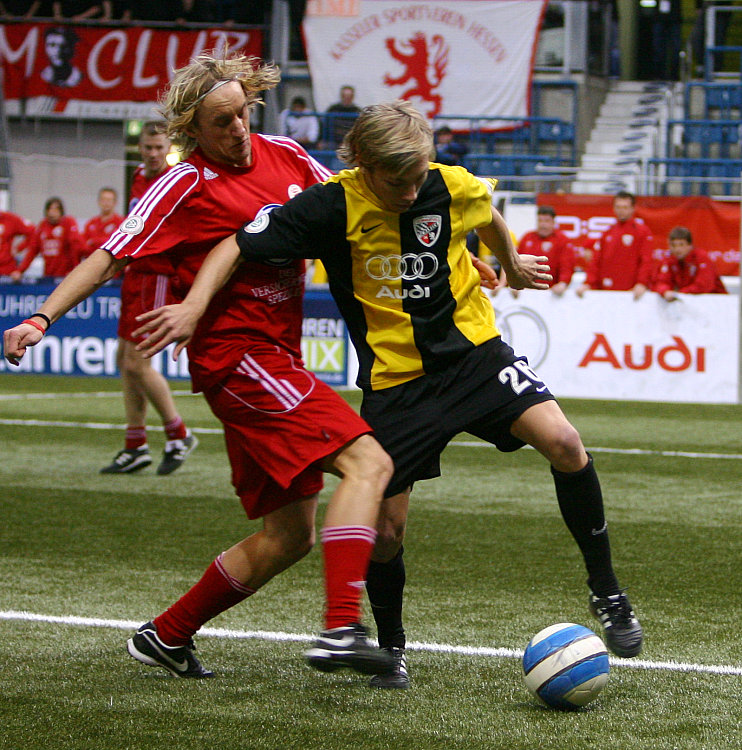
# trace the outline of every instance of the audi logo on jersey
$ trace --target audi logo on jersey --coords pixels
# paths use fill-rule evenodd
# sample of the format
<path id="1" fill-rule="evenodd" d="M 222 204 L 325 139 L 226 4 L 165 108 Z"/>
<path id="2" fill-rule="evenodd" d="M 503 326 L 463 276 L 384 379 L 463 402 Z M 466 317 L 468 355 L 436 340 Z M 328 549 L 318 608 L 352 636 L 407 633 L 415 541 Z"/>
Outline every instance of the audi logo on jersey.
<path id="1" fill-rule="evenodd" d="M 393 281 L 405 280 L 410 281 L 419 279 L 424 280 L 433 277 L 438 270 L 439 264 L 437 257 L 432 253 L 425 252 L 418 255 L 410 254 L 385 256 L 381 255 L 375 255 L 368 258 L 365 265 L 366 271 L 369 277 L 378 281 L 388 280 Z"/>

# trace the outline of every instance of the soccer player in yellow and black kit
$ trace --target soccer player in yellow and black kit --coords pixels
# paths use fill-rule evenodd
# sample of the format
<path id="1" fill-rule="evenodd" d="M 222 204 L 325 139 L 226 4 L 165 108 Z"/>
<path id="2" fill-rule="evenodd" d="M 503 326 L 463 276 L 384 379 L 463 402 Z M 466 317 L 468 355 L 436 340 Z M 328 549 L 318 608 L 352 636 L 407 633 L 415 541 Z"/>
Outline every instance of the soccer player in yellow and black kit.
<path id="1" fill-rule="evenodd" d="M 372 677 L 372 686 L 404 689 L 409 683 L 404 654 L 405 634 L 402 624 L 402 599 L 405 577 L 402 546 L 410 491 L 414 481 L 440 476 L 440 453 L 456 434 L 466 431 L 495 445 L 502 451 L 513 451 L 529 443 L 549 460 L 562 516 L 583 555 L 588 574 L 590 609 L 602 624 L 607 645 L 619 656 L 636 656 L 641 650 L 643 631 L 613 570 L 600 484 L 590 456 L 543 381 L 500 337 L 491 304 L 481 289 L 479 276 L 466 249 L 465 236 L 473 229 L 497 256 L 512 287 L 546 289 L 551 278 L 545 257 L 517 254 L 502 216 L 491 205 L 491 188 L 462 168 L 429 162 L 434 139 L 428 123 L 407 101 L 365 107 L 338 153 L 352 168 L 306 190 L 281 207 L 266 211 L 210 253 L 183 304 L 144 315 L 153 353 L 173 341 L 187 342 L 208 301 L 242 260 L 274 262 L 289 258 L 320 258 L 327 271 L 332 293 L 346 321 L 360 361 L 358 384 L 363 391 L 362 415 L 374 429 L 375 437 L 393 458 L 396 470 L 386 490 L 367 587 L 381 645 L 398 659 L 395 673 Z"/>

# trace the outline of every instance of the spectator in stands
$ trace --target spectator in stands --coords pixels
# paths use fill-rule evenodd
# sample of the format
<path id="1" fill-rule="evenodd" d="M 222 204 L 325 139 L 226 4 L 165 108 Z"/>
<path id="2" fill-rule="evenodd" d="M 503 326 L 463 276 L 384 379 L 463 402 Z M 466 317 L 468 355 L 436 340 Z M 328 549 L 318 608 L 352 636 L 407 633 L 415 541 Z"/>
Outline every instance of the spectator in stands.
<path id="1" fill-rule="evenodd" d="M 662 262 L 654 280 L 653 289 L 668 301 L 678 300 L 678 293 L 689 294 L 698 294 L 713 293 L 726 294 L 726 288 L 717 273 L 713 262 L 706 251 L 693 246 L 692 234 L 689 229 L 683 226 L 675 226 L 668 235 L 669 249 Z"/>
<path id="2" fill-rule="evenodd" d="M 60 198 L 51 196 L 46 202 L 44 208 L 44 217 L 37 226 L 24 257 L 19 266 L 10 276 L 17 282 L 37 255 L 41 254 L 44 261 L 43 277 L 63 277 L 75 267 L 82 245 L 82 241 L 76 220 L 72 217 L 65 215 L 64 206 Z"/>
<path id="3" fill-rule="evenodd" d="M 635 195 L 625 191 L 621 191 L 614 196 L 613 209 L 617 221 L 602 235 L 595 245 L 592 259 L 588 268 L 585 281 L 576 291 L 580 297 L 588 290 L 632 291 L 635 299 L 639 299 L 650 286 L 654 269 L 652 233 L 644 223 L 634 218 L 635 206 Z"/>
<path id="4" fill-rule="evenodd" d="M 537 208 L 537 230 L 526 233 L 521 239 L 517 249 L 520 254 L 543 256 L 547 257 L 552 279 L 549 283 L 552 293 L 560 297 L 566 290 L 571 280 L 575 264 L 575 251 L 570 241 L 565 234 L 556 228 L 555 219 L 556 215 L 555 210 L 550 206 L 544 205 Z M 507 282 L 503 275 L 501 282 Z"/>
<path id="5" fill-rule="evenodd" d="M 18 215 L 5 211 L 0 211 L 0 275 L 9 276 L 15 272 L 18 264 L 16 257 L 24 252 L 35 231 L 33 223 Z M 16 244 L 19 237 L 20 241 Z"/>
<path id="6" fill-rule="evenodd" d="M 118 198 L 117 192 L 112 187 L 102 187 L 98 193 L 98 200 L 99 214 L 88 220 L 83 229 L 83 243 L 80 261 L 87 257 L 98 248 L 102 246 L 109 237 L 119 226 L 124 218 L 115 211 Z"/>
<path id="7" fill-rule="evenodd" d="M 436 130 L 435 135 L 436 154 L 435 161 L 444 164 L 453 166 L 460 165 L 462 159 L 468 152 L 468 148 L 465 144 L 459 143 L 455 140 L 453 131 L 447 126 L 442 126 Z"/>
<path id="8" fill-rule="evenodd" d="M 52 7 L 53 18 L 58 21 L 66 19 L 76 21 L 99 20 L 99 21 L 110 20 L 113 16 L 113 11 L 112 0 L 100 0 L 96 2 L 95 0 L 54 0 Z"/>
<path id="9" fill-rule="evenodd" d="M 125 446 L 101 472 L 107 474 L 127 474 L 139 471 L 152 463 L 147 434 L 146 419 L 148 403 L 152 404 L 161 418 L 166 438 L 164 453 L 157 470 L 158 475 L 167 475 L 179 468 L 197 445 L 197 438 L 186 426 L 178 411 L 167 381 L 163 375 L 153 368 L 151 360 L 145 359 L 136 350 L 136 345 L 142 340 L 134 337 L 133 332 L 139 325 L 135 319 L 137 315 L 174 301 L 171 285 L 175 270 L 170 260 L 164 255 L 154 255 L 137 260 L 126 267 L 121 289 L 121 312 L 118 329 L 117 364 L 121 377 L 126 423 Z M 143 125 L 139 140 L 139 151 L 143 161 L 136 169 L 133 177 L 128 208 L 131 216 L 139 201 L 156 181 L 170 168 L 166 159 L 170 146 L 165 121 L 150 121 Z"/>
<path id="10" fill-rule="evenodd" d="M 667 81 L 677 81 L 679 77 L 679 54 L 681 50 L 682 10 L 680 0 L 659 0 L 651 7 L 645 8 L 651 17 L 651 47 L 652 77 L 658 80 Z"/>
<path id="11" fill-rule="evenodd" d="M 73 87 L 81 82 L 83 75 L 79 68 L 73 65 L 75 50 L 79 38 L 72 27 L 56 26 L 47 28 L 44 33 L 44 45 L 49 64 L 42 70 L 40 75 L 43 81 L 55 86 L 66 87 Z"/>
<path id="12" fill-rule="evenodd" d="M 212 4 L 209 0 L 181 0 L 181 10 L 177 20 L 192 23 L 208 23 L 214 21 L 214 16 Z"/>
<path id="13" fill-rule="evenodd" d="M 26 0 L 3 0 L 0 4 L 0 18 L 31 18 L 37 15 L 42 15 L 39 13 L 42 4 L 40 0 L 33 0 L 31 3 Z"/>
<path id="14" fill-rule="evenodd" d="M 181 0 L 157 0 L 157 2 L 152 2 L 152 0 L 128 0 L 127 6 L 122 15 L 122 19 L 126 21 L 150 21 L 175 23 L 178 18 L 182 18 L 183 14 L 183 6 Z"/>
<path id="15" fill-rule="evenodd" d="M 291 101 L 289 107 L 281 112 L 279 118 L 279 134 L 290 137 L 299 143 L 306 149 L 314 149 L 319 139 L 319 122 L 316 116 L 307 112 L 307 104 L 305 98 L 301 96 L 295 96 Z"/>
<path id="16" fill-rule="evenodd" d="M 326 112 L 332 116 L 329 125 L 330 135 L 333 146 L 339 146 L 342 142 L 345 136 L 351 129 L 361 110 L 354 100 L 355 96 L 355 88 L 350 85 L 344 85 L 339 89 L 340 100 L 329 107 Z"/>
<path id="17" fill-rule="evenodd" d="M 270 9 L 272 0 L 251 0 L 247 2 L 243 0 L 209 0 L 214 21 L 225 25 L 240 24 L 252 25 L 266 23 L 266 14 Z"/>

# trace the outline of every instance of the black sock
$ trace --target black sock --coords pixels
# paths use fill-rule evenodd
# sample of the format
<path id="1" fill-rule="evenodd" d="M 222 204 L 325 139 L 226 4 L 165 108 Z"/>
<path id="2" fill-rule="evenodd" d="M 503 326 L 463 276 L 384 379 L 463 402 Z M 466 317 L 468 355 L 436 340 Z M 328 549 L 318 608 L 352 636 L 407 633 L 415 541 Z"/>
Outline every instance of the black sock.
<path id="1" fill-rule="evenodd" d="M 402 622 L 402 607 L 403 593 L 406 577 L 403 556 L 403 546 L 394 557 L 386 563 L 370 561 L 368 569 L 366 587 L 373 614 L 377 627 L 377 635 L 380 646 L 385 648 L 394 647 L 404 648 L 406 643 L 404 630 Z"/>
<path id="2" fill-rule="evenodd" d="M 603 507 L 603 502 L 599 479 L 595 470 L 592 457 L 588 453 L 588 464 L 579 471 L 571 473 L 561 472 L 551 467 L 558 501 L 561 513 L 566 524 L 581 550 L 588 573 L 588 584 L 593 593 L 599 596 L 607 596 L 618 593 L 620 589 L 612 567 L 610 547 Z"/>

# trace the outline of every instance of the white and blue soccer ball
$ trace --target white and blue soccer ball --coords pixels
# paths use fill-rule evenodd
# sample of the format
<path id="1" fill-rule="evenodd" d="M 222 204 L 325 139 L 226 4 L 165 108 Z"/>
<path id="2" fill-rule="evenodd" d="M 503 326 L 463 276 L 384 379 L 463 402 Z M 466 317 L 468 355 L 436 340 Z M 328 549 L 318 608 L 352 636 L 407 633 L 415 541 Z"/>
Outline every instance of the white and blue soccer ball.
<path id="1" fill-rule="evenodd" d="M 606 683 L 609 673 L 609 658 L 602 640 L 591 629 L 572 623 L 559 623 L 545 628 L 532 637 L 526 648 L 522 659 L 526 687 L 539 701 L 550 707 L 569 710 L 584 706 L 596 698 Z"/>

